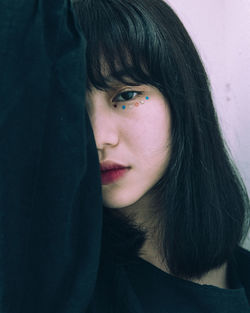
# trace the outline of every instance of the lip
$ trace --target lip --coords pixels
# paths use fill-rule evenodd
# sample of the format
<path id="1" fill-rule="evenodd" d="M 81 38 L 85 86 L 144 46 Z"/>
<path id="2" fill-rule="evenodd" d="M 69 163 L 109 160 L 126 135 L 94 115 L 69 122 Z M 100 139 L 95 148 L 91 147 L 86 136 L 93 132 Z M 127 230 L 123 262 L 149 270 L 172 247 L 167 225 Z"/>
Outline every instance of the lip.
<path id="1" fill-rule="evenodd" d="M 100 164 L 100 168 L 101 172 L 113 170 L 120 169 L 129 168 L 128 166 L 114 162 L 114 161 L 107 160 L 101 163 Z"/>
<path id="2" fill-rule="evenodd" d="M 101 177 L 102 185 L 105 185 L 110 184 L 122 178 L 130 169 L 128 168 L 118 168 L 120 169 L 115 169 L 101 172 Z"/>

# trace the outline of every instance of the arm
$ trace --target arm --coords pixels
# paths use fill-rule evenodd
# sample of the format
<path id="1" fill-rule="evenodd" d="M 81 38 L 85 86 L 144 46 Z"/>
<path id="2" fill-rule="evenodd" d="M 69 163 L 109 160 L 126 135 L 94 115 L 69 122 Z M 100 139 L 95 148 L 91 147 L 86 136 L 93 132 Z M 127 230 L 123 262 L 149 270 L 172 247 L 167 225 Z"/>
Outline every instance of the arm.
<path id="1" fill-rule="evenodd" d="M 99 175 L 98 157 L 93 134 L 84 106 L 85 80 L 85 41 L 77 29 L 70 1 L 56 0 L 14 0 L 0 2 L 0 71 L 1 75 L 0 98 L 0 245 L 0 312 L 11 313 L 72 313 L 85 312 L 94 289 L 99 261 L 102 216 L 101 189 Z"/>

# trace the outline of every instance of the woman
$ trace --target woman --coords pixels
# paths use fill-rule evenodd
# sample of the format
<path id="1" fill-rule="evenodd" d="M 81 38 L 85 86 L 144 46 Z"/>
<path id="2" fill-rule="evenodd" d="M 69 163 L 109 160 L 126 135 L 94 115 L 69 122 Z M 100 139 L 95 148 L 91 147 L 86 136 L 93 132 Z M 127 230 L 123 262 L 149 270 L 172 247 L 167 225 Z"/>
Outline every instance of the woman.
<path id="1" fill-rule="evenodd" d="M 143 286 L 143 276 L 132 274 L 137 264 L 146 266 L 147 271 L 158 271 L 158 276 L 168 274 L 173 280 L 173 285 L 191 283 L 187 286 L 199 297 L 199 304 L 184 301 L 187 294 L 179 289 L 163 304 L 167 312 L 203 312 L 209 312 L 248 312 L 249 308 L 245 297 L 245 307 L 228 306 L 232 292 L 225 289 L 236 289 L 244 283 L 232 279 L 232 266 L 238 246 L 244 240 L 248 225 L 249 200 L 244 186 L 224 144 L 213 105 L 206 74 L 196 49 L 181 22 L 169 6 L 161 0 L 115 0 L 89 1 L 78 0 L 74 5 L 81 29 L 87 40 L 87 86 L 86 107 L 94 133 L 102 175 L 102 193 L 105 221 L 103 233 L 103 260 L 112 253 L 116 264 L 123 264 L 142 303 L 146 312 L 161 312 L 160 304 L 146 299 L 147 289 Z M 243 272 L 249 271 L 249 253 L 241 249 L 241 253 L 248 255 L 247 265 Z M 207 301 L 206 292 L 208 297 L 216 295 L 214 303 Z M 244 284 L 249 286 L 249 280 Z"/>
<path id="2" fill-rule="evenodd" d="M 248 199 L 245 191 L 227 159 L 213 109 L 204 71 L 190 40 L 173 12 L 162 2 L 130 1 L 83 1 L 74 4 L 83 28 L 81 33 L 70 0 L 19 0 L 0 3 L 0 55 L 1 80 L 0 125 L 0 227 L 1 231 L 0 252 L 0 311 L 8 313 L 86 313 L 204 312 L 249 312 L 249 252 L 237 246 L 244 239 L 243 220 L 247 221 Z M 99 164 L 109 158 L 130 167 L 123 177 L 108 184 L 113 178 L 105 175 L 101 178 Z M 88 89 L 85 108 L 85 40 L 82 31 L 86 34 L 88 42 Z M 112 89 L 107 89 L 102 77 L 113 73 Z M 127 80 L 124 91 L 117 87 L 118 80 Z M 218 270 L 219 282 L 212 272 Z M 98 62 L 102 65 L 103 72 L 98 71 Z M 115 70 L 124 70 L 125 77 Z M 102 94 L 97 87 L 105 87 Z M 114 36 L 109 43 L 108 35 Z"/>

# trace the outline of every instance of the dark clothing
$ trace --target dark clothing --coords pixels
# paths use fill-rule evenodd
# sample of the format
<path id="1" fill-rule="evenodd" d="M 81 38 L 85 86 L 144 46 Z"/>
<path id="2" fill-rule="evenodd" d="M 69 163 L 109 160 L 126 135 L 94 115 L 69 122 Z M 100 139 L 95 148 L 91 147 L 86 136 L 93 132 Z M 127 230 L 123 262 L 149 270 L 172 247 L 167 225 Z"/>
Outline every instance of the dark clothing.
<path id="1" fill-rule="evenodd" d="M 84 106 L 85 86 L 85 40 L 78 30 L 69 0 L 12 0 L 0 2 L 0 70 L 1 76 L 0 99 L 0 229 L 1 233 L 0 250 L 0 313 L 126 313 L 197 312 L 206 313 L 226 312 L 245 313 L 250 311 L 250 253 L 240 248 L 235 253 L 235 259 L 229 272 L 231 279 L 231 290 L 224 290 L 210 286 L 201 286 L 172 277 L 139 258 L 126 264 L 118 264 L 108 253 L 101 259 L 103 217 L 99 163 L 93 132 Z"/>
<path id="2" fill-rule="evenodd" d="M 165 273 L 142 259 L 138 258 L 138 263 L 128 268 L 128 274 L 134 288 L 143 307 L 145 313 L 157 312 L 158 313 L 168 312 L 172 313 L 177 312 L 193 313 L 208 312 L 218 313 L 225 312 L 229 313 L 240 312 L 249 312 L 250 310 L 246 293 L 247 291 L 249 300 L 250 254 L 240 249 L 236 252 L 240 263 L 243 259 L 248 263 L 248 267 L 237 268 L 237 264 L 231 264 L 228 272 L 230 280 L 229 283 L 231 289 L 223 289 L 207 285 L 201 285 L 188 281 L 182 280 Z M 248 276 L 246 290 L 244 288 L 241 275 Z M 157 303 L 157 311 L 155 309 Z"/>
<path id="3" fill-rule="evenodd" d="M 56 0 L 2 0 L 0 4 L 0 71 L 1 75 L 0 96 L 0 227 L 1 234 L 0 251 L 0 313 L 7 313 L 60 313 L 72 313 L 85 312 L 94 288 L 99 259 L 102 218 L 101 188 L 99 175 L 98 158 L 92 130 L 84 107 L 85 83 L 85 41 L 76 28 L 70 1 Z"/>
<path id="4" fill-rule="evenodd" d="M 188 313 L 250 313 L 250 252 L 238 247 L 235 252 L 234 258 L 229 261 L 228 272 L 228 281 L 230 289 L 223 289 L 213 286 L 207 285 L 203 285 L 180 279 L 166 273 L 144 260 L 138 257 L 134 258 L 134 260 L 122 265 L 114 264 L 108 260 L 101 264 L 95 291 L 91 303 L 89 313 L 101 312 L 104 313 L 114 312 L 125 313 L 177 313 L 181 312 Z"/>

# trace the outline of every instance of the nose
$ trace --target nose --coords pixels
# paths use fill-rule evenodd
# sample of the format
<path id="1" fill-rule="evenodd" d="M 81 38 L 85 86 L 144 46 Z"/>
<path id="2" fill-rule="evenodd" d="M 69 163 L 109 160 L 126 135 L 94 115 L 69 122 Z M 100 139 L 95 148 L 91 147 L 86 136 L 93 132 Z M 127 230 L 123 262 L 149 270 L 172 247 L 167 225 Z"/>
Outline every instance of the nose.
<path id="1" fill-rule="evenodd" d="M 109 101 L 105 95 L 105 92 L 99 91 L 94 92 L 96 93 L 92 93 L 90 97 L 88 97 L 88 113 L 93 131 L 98 152 L 101 152 L 109 147 L 117 146 L 119 139 L 117 125 L 117 121 L 115 116 L 112 111 L 112 104 L 109 103 Z"/>

